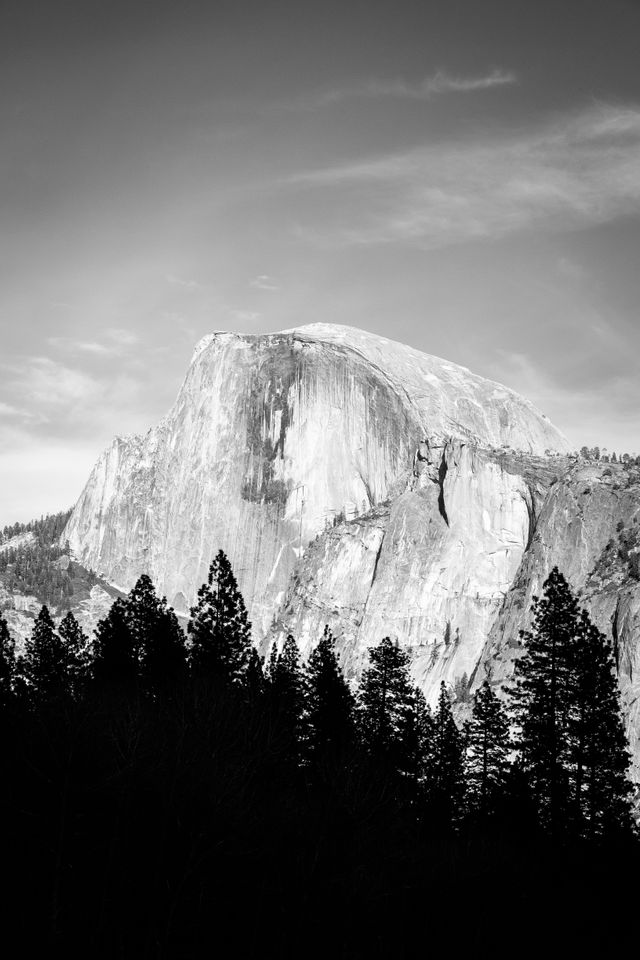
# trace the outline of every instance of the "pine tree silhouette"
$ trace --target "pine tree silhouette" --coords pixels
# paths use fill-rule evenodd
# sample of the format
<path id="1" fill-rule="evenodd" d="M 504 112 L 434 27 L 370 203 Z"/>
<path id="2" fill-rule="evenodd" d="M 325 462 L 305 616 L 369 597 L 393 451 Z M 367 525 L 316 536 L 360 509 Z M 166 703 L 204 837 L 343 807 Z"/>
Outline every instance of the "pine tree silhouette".
<path id="1" fill-rule="evenodd" d="M 220 550 L 210 567 L 207 581 L 198 592 L 198 603 L 191 610 L 191 617 L 188 627 L 191 644 L 189 659 L 192 672 L 195 677 L 226 685 L 240 683 L 246 669 L 251 651 L 250 627 L 244 602 L 226 555 Z"/>
<path id="2" fill-rule="evenodd" d="M 508 715 L 505 707 L 486 680 L 475 694 L 472 717 L 465 728 L 466 758 L 466 774 L 469 804 L 483 817 L 495 813 L 498 802 L 504 793 L 509 769 L 509 759 L 510 741 Z"/>
<path id="3" fill-rule="evenodd" d="M 572 707 L 569 726 L 569 736 L 572 758 L 572 783 L 574 827 L 579 834 L 590 838 L 629 833 L 631 826 L 630 796 L 632 788 L 627 775 L 631 763 L 621 714 L 619 693 L 611 647 L 606 638 L 591 621 L 587 612 L 582 610 L 572 651 Z"/>
<path id="4" fill-rule="evenodd" d="M 465 790 L 464 767 L 464 743 L 462 735 L 455 722 L 452 711 L 451 702 L 444 682 L 441 682 L 439 697 L 433 719 L 430 749 L 427 762 L 428 796 L 437 819 L 448 825 L 455 824 L 462 816 Z"/>
<path id="5" fill-rule="evenodd" d="M 275 651 L 275 643 L 271 654 L 268 676 L 269 698 L 273 717 L 285 737 L 286 742 L 285 753 L 299 760 L 302 740 L 302 717 L 304 706 L 304 686 L 298 647 L 293 636 L 288 635 L 279 656 Z"/>
<path id="6" fill-rule="evenodd" d="M 135 656 L 139 665 L 139 677 L 142 690 L 149 695 L 167 694 L 171 690 L 180 686 L 186 676 L 186 658 L 185 637 L 172 608 L 168 607 L 166 598 L 158 598 L 152 582 L 148 575 L 142 574 L 129 594 L 126 603 L 127 619 Z"/>
<path id="7" fill-rule="evenodd" d="M 137 689 L 138 673 L 138 659 L 130 628 L 126 601 L 122 598 L 117 598 L 112 605 L 106 617 L 98 623 L 95 633 L 91 670 L 94 680 L 100 687 L 113 693 L 131 694 Z"/>
<path id="8" fill-rule="evenodd" d="M 76 700 L 82 695 L 87 677 L 88 667 L 88 658 L 87 647 L 88 641 L 73 613 L 69 611 L 59 624 L 58 633 L 63 644 L 66 661 L 66 671 L 69 687 L 72 695 Z"/>
<path id="9" fill-rule="evenodd" d="M 19 659 L 19 671 L 26 682 L 25 693 L 29 705 L 34 709 L 43 704 L 51 704 L 71 696 L 71 688 L 67 671 L 67 657 L 65 645 L 57 632 L 47 606 L 43 605 L 35 621 L 31 636 L 26 642 L 23 656 Z"/>
<path id="10" fill-rule="evenodd" d="M 584 610 L 579 611 L 577 601 L 561 573 L 555 567 L 544 586 L 544 599 L 534 598 L 533 630 L 522 633 L 525 643 L 525 655 L 516 665 L 515 716 L 520 728 L 518 743 L 521 765 L 529 779 L 541 824 L 555 837 L 571 832 L 592 838 L 628 831 L 630 824 L 630 786 L 626 776 L 630 763 L 620 710 L 619 695 L 610 645 Z"/>
<path id="11" fill-rule="evenodd" d="M 577 603 L 564 577 L 555 566 L 545 583 L 543 599 L 534 596 L 532 630 L 520 632 L 525 648 L 524 656 L 515 663 L 515 685 L 511 690 L 514 717 L 518 730 L 516 742 L 520 755 L 520 763 L 529 780 L 541 823 L 553 836 L 563 830 L 568 818 L 570 748 L 568 734 L 572 693 L 572 648 L 578 626 L 578 608 Z"/>
<path id="12" fill-rule="evenodd" d="M 339 666 L 335 652 L 335 640 L 327 624 L 320 642 L 311 654 L 306 667 L 305 702 L 305 752 L 307 761 L 313 766 L 329 758 L 337 758 L 353 741 L 355 735 L 354 714 L 355 701 Z"/>
<path id="13" fill-rule="evenodd" d="M 0 710 L 6 708 L 14 699 L 13 687 L 16 668 L 15 643 L 10 633 L 6 620 L 0 615 Z"/>
<path id="14" fill-rule="evenodd" d="M 434 724 L 432 713 L 420 688 L 414 686 L 400 712 L 399 737 L 399 768 L 412 786 L 414 798 L 423 787 L 428 774 L 428 764 L 433 742 Z"/>
<path id="15" fill-rule="evenodd" d="M 402 735 L 404 718 L 412 700 L 413 688 L 408 675 L 409 656 L 401 649 L 393 644 L 389 637 L 385 637 L 379 645 L 369 650 L 370 665 L 363 673 L 359 688 L 359 718 L 362 741 L 368 753 L 389 770 L 398 771 L 402 765 Z"/>
<path id="16" fill-rule="evenodd" d="M 243 683 L 248 702 L 256 706 L 262 702 L 267 688 L 267 684 L 263 664 L 259 654 L 256 648 L 252 647 L 250 652 L 246 670 L 243 680 Z"/>

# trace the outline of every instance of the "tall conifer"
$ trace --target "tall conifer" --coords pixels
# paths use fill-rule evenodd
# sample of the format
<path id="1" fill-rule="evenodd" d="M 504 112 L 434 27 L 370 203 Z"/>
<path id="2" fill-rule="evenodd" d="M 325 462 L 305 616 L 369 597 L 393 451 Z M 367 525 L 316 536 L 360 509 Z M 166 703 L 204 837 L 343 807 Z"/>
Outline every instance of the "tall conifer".
<path id="1" fill-rule="evenodd" d="M 184 678 L 186 667 L 185 637 L 172 608 L 168 607 L 165 597 L 159 598 L 148 575 L 142 574 L 127 597 L 126 612 L 134 654 L 137 659 L 142 690 L 153 696 L 176 688 Z"/>
<path id="2" fill-rule="evenodd" d="M 225 685 L 239 683 L 246 669 L 251 651 L 250 626 L 245 605 L 229 562 L 224 552 L 220 550 L 210 566 L 207 581 L 198 592 L 198 602 L 191 610 L 188 632 L 191 641 L 190 654 L 190 664 L 193 674 L 197 677 Z"/>
<path id="3" fill-rule="evenodd" d="M 567 819 L 569 799 L 569 741 L 568 734 L 572 689 L 572 674 L 571 653 L 578 622 L 578 605 L 566 581 L 556 566 L 545 582 L 543 598 L 533 597 L 532 630 L 520 631 L 526 653 L 515 665 L 515 685 L 511 691 L 517 730 L 517 744 L 522 768 L 528 777 L 541 822 L 553 834 L 561 831 Z"/>
<path id="4" fill-rule="evenodd" d="M 335 640 L 327 624 L 320 641 L 309 657 L 306 669 L 305 753 L 308 761 L 312 766 L 324 758 L 337 757 L 354 739 L 354 698 L 344 678 L 335 653 Z"/>
<path id="5" fill-rule="evenodd" d="M 302 744 L 302 717 L 304 706 L 304 693 L 303 676 L 300 664 L 300 655 L 295 639 L 290 634 L 286 639 L 279 655 L 272 652 L 268 677 L 269 698 L 273 717 L 287 741 L 286 753 L 299 758 Z"/>
<path id="6" fill-rule="evenodd" d="M 58 633 L 63 644 L 66 663 L 66 669 L 69 687 L 74 698 L 81 697 L 87 676 L 88 664 L 87 639 L 72 611 L 69 611 L 59 624 Z"/>
<path id="7" fill-rule="evenodd" d="M 413 686 L 401 712 L 399 730 L 399 768 L 413 787 L 414 796 L 424 786 L 428 773 L 429 758 L 431 753 L 434 729 L 434 721 L 432 713 L 420 688 Z"/>
<path id="8" fill-rule="evenodd" d="M 466 759 L 466 774 L 469 802 L 483 817 L 495 812 L 496 805 L 505 789 L 509 767 L 509 756 L 510 744 L 508 714 L 505 707 L 486 680 L 475 694 L 472 717 L 465 729 Z"/>
<path id="9" fill-rule="evenodd" d="M 93 646 L 93 659 L 91 667 L 93 678 L 100 687 L 113 693 L 131 694 L 136 690 L 138 677 L 138 662 L 127 614 L 127 602 L 122 598 L 117 598 L 112 605 L 106 617 L 98 623 L 95 633 L 95 640 Z"/>
<path id="10" fill-rule="evenodd" d="M 606 638 L 591 621 L 587 612 L 583 610 L 580 617 L 573 653 L 573 701 L 569 732 L 572 757 L 572 807 L 576 831 L 581 835 L 593 838 L 628 832 L 631 826 L 630 798 L 631 785 L 628 779 L 630 756 L 621 714 L 619 694 L 611 647 Z"/>
<path id="11" fill-rule="evenodd" d="M 369 650 L 370 666 L 363 672 L 359 689 L 359 716 L 362 739 L 367 751 L 381 762 L 397 771 L 401 765 L 402 733 L 406 712 L 411 703 L 413 688 L 408 673 L 409 655 L 386 636 L 379 645 Z"/>
<path id="12" fill-rule="evenodd" d="M 451 701 L 444 682 L 441 682 L 439 697 L 433 718 L 430 747 L 427 764 L 427 786 L 429 798 L 438 819 L 447 824 L 455 824 L 462 816 L 465 790 L 464 767 L 464 740 L 453 716 Z"/>
<path id="13" fill-rule="evenodd" d="M 7 707 L 13 698 L 13 686 L 16 667 L 15 648 L 15 642 L 11 636 L 7 622 L 1 615 L 0 618 L 0 709 Z"/>
<path id="14" fill-rule="evenodd" d="M 61 700 L 70 694 L 70 686 L 67 671 L 67 660 L 65 647 L 56 629 L 48 608 L 45 604 L 41 609 L 35 621 L 31 636 L 26 642 L 23 656 L 20 660 L 20 671 L 26 682 L 25 692 L 28 701 L 32 707 Z"/>
<path id="15" fill-rule="evenodd" d="M 516 664 L 516 686 L 513 692 L 518 733 L 519 762 L 529 781 L 540 822 L 555 837 L 571 831 L 583 836 L 595 837 L 628 827 L 630 820 L 628 771 L 629 759 L 620 711 L 619 697 L 610 646 L 602 633 L 593 625 L 587 612 L 579 611 L 577 601 L 561 573 L 555 567 L 544 585 L 544 599 L 534 598 L 532 630 L 521 633 L 525 642 L 525 654 Z"/>

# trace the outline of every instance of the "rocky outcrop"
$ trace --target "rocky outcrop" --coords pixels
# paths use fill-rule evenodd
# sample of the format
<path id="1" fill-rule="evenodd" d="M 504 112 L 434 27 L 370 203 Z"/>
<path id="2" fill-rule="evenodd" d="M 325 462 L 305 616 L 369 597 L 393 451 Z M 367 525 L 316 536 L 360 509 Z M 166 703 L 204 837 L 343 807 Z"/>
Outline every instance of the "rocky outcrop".
<path id="1" fill-rule="evenodd" d="M 531 521 L 545 492 L 529 479 L 516 460 L 510 461 L 456 439 L 440 445 L 420 443 L 404 490 L 386 506 L 335 527 L 312 544 L 299 565 L 272 632 L 278 642 L 290 631 L 297 639 L 304 653 L 311 649 L 327 622 L 337 636 L 347 674 L 357 675 L 366 660 L 367 648 L 389 635 L 411 651 L 415 678 L 431 700 L 435 698 L 441 679 L 451 684 L 474 671 L 491 627 L 518 570 L 529 541 Z"/>
<path id="2" fill-rule="evenodd" d="M 175 404 L 165 419 L 143 437 L 118 438 L 99 460 L 64 532 L 78 561 L 126 591 L 141 572 L 148 572 L 178 612 L 187 612 L 217 549 L 227 552 L 250 610 L 255 640 L 264 651 L 292 632 L 306 656 L 329 623 L 338 638 L 343 667 L 355 678 L 367 660 L 367 649 L 388 634 L 411 652 L 414 677 L 433 702 L 441 679 L 459 690 L 466 674 L 473 690 L 487 676 L 500 691 L 522 649 L 518 631 L 527 624 L 531 602 L 554 564 L 564 572 L 597 623 L 614 641 L 631 741 L 639 756 L 640 481 L 629 466 L 588 463 L 566 455 L 566 440 L 526 400 L 457 366 L 378 337 L 348 328 L 317 325 L 258 338 L 218 332 L 200 342 Z"/>
<path id="3" fill-rule="evenodd" d="M 40 598 L 7 590 L 0 582 L 0 615 L 6 620 L 18 654 L 23 652 L 25 641 L 31 636 L 35 619 L 43 605 Z M 50 606 L 50 613 L 57 624 L 70 609 L 73 613 L 88 639 L 92 639 L 94 629 L 99 621 L 106 616 L 114 600 L 116 593 L 112 590 L 105 590 L 103 586 L 96 584 L 90 590 L 87 597 L 68 599 L 56 606 Z"/>
<path id="4" fill-rule="evenodd" d="M 126 590 L 141 572 L 148 572 L 178 611 L 188 610 L 215 551 L 221 547 L 229 555 L 249 608 L 257 637 L 264 637 L 290 584 L 292 574 L 309 543 L 337 520 L 355 520 L 404 493 L 417 444 L 425 438 L 455 436 L 486 446 L 508 445 L 532 452 L 567 448 L 563 436 L 523 398 L 460 367 L 361 331 L 322 324 L 268 336 L 245 337 L 227 333 L 214 333 L 199 344 L 175 405 L 167 417 L 144 437 L 118 438 L 99 460 L 64 532 L 78 560 Z M 429 483 L 409 492 L 394 509 L 392 525 L 402 524 L 398 511 L 423 510 L 432 493 Z M 393 540 L 386 536 L 385 556 Z"/>
<path id="5" fill-rule="evenodd" d="M 532 597 L 541 594 L 544 581 L 554 566 L 559 567 L 598 626 L 613 642 L 629 738 L 635 763 L 635 778 L 640 779 L 640 480 L 640 472 L 623 465 L 581 462 L 574 465 L 552 485 L 534 526 L 532 539 L 490 632 L 474 677 L 474 687 L 487 677 L 499 690 L 512 673 L 514 660 L 523 653 L 519 630 L 528 625 Z"/>

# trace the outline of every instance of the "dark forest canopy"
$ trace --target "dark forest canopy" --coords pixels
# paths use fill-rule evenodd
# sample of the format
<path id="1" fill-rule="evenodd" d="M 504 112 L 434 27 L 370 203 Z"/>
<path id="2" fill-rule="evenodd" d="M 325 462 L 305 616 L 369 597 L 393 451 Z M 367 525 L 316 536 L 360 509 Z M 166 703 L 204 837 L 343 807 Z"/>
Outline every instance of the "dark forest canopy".
<path id="1" fill-rule="evenodd" d="M 445 684 L 433 710 L 411 680 L 408 655 L 387 637 L 370 648 L 368 665 L 354 690 L 342 675 L 334 637 L 327 628 L 305 664 L 293 636 L 261 658 L 251 644 L 246 610 L 227 557 L 219 551 L 193 608 L 187 634 L 146 575 L 114 605 L 89 639 L 70 612 L 58 623 L 43 606 L 24 650 L 16 654 L 6 623 L 0 617 L 0 746 L 6 785 L 2 798 L 5 824 L 4 869 L 14 879 L 2 909 L 23 944 L 42 944 L 104 956 L 195 956 L 232 936 L 236 955 L 273 955 L 389 956 L 448 941 L 453 926 L 468 948 L 485 946 L 494 934 L 493 923 L 516 936 L 524 908 L 537 914 L 532 939 L 561 920 L 568 927 L 578 912 L 603 911 L 613 889 L 620 909 L 620 887 L 600 879 L 638 866 L 627 751 L 610 646 L 579 605 L 559 571 L 554 570 L 536 602 L 512 689 L 503 697 L 486 681 L 468 692 L 469 718 L 461 727 Z M 495 897 L 507 888 L 520 904 L 495 911 Z M 598 943 L 598 927 L 589 930 L 588 943 Z M 567 942 L 586 943 L 574 930 Z"/>

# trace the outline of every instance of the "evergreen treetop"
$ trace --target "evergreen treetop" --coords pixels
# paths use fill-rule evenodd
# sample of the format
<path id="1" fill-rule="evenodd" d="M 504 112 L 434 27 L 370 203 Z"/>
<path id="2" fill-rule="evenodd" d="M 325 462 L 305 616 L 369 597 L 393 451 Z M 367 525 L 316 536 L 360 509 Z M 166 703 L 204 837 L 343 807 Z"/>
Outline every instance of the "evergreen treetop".
<path id="1" fill-rule="evenodd" d="M 16 666 L 15 649 L 15 643 L 10 633 L 7 621 L 0 615 L 0 709 L 6 707 L 12 699 L 13 693 L 13 684 Z"/>
<path id="2" fill-rule="evenodd" d="M 451 701 L 444 681 L 442 681 L 431 728 L 431 739 L 427 765 L 428 795 L 436 816 L 445 824 L 455 824 L 462 816 L 465 789 L 464 772 L 464 740 L 453 716 Z"/>
<path id="3" fill-rule="evenodd" d="M 369 650 L 370 665 L 362 674 L 359 691 L 359 716 L 361 733 L 364 744 L 371 754 L 380 757 L 398 752 L 405 713 L 411 702 L 413 691 L 408 672 L 409 655 L 385 636 L 379 645 Z"/>
<path id="4" fill-rule="evenodd" d="M 193 675 L 225 684 L 240 682 L 246 669 L 251 651 L 250 626 L 245 605 L 229 562 L 224 552 L 220 550 L 210 566 L 207 580 L 198 591 L 198 602 L 191 610 L 188 632 L 191 642 L 189 658 Z"/>
<path id="5" fill-rule="evenodd" d="M 335 639 L 327 624 L 321 639 L 310 655 L 306 668 L 306 751 L 309 762 L 314 764 L 320 757 L 338 753 L 352 741 L 354 734 L 354 698 L 345 680 L 338 663 L 335 651 Z"/>
<path id="6" fill-rule="evenodd" d="M 484 816 L 494 812 L 497 803 L 504 791 L 509 769 L 510 736 L 507 710 L 486 679 L 475 695 L 472 716 L 465 728 L 467 790 L 470 804 Z"/>
<path id="7" fill-rule="evenodd" d="M 540 822 L 554 838 L 570 832 L 595 837 L 617 829 L 624 831 L 630 822 L 629 787 L 626 774 L 630 763 L 620 712 L 619 695 L 610 646 L 604 635 L 594 626 L 586 610 L 579 611 L 577 600 L 562 574 L 555 567 L 545 583 L 543 599 L 534 598 L 532 629 L 521 633 L 525 646 L 525 654 L 516 664 L 516 685 L 512 692 L 520 765 L 529 782 Z"/>
<path id="8" fill-rule="evenodd" d="M 98 623 L 95 633 L 91 671 L 94 679 L 100 687 L 114 691 L 130 692 L 136 688 L 138 676 L 138 661 L 133 639 L 130 629 L 127 604 L 124 598 L 117 598 L 112 605 L 106 617 Z"/>
<path id="9" fill-rule="evenodd" d="M 42 703 L 50 703 L 62 699 L 71 692 L 70 688 L 66 647 L 59 635 L 46 605 L 43 605 L 35 621 L 31 636 L 26 642 L 23 655 L 19 662 L 19 670 L 26 683 L 26 694 L 28 702 L 34 707 Z"/>

